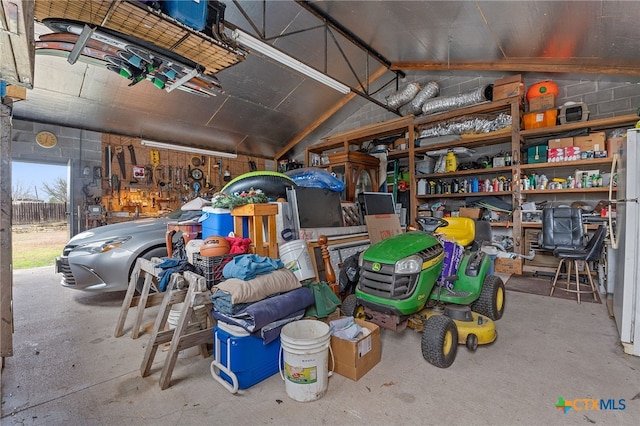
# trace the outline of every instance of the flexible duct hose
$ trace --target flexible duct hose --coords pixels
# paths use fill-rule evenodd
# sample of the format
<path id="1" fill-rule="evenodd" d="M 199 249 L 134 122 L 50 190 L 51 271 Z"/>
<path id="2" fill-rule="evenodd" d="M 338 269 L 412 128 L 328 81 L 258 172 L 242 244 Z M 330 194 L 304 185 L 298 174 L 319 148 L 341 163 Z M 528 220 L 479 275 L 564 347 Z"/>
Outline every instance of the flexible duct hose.
<path id="1" fill-rule="evenodd" d="M 420 85 L 417 83 L 409 83 L 404 89 L 386 97 L 387 106 L 394 109 L 397 109 L 411 101 L 418 93 L 420 90 Z"/>
<path id="2" fill-rule="evenodd" d="M 429 99 L 437 97 L 439 93 L 439 87 L 438 83 L 434 81 L 429 81 L 425 86 L 409 103 L 403 106 L 400 112 L 403 116 L 410 115 L 418 115 L 422 113 L 422 105 Z"/>
<path id="3" fill-rule="evenodd" d="M 426 115 L 432 114 L 473 105 L 490 100 L 492 100 L 493 92 L 493 84 L 489 84 L 481 87 L 473 91 L 462 93 L 458 95 L 446 97 L 440 97 L 426 101 L 422 106 L 422 113 Z"/>

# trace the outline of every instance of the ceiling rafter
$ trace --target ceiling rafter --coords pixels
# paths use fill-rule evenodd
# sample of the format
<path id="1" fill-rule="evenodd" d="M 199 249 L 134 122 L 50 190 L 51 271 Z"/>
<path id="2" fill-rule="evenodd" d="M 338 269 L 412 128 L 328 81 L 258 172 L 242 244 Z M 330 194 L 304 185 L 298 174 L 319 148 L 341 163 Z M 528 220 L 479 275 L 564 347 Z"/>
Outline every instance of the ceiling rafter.
<path id="1" fill-rule="evenodd" d="M 247 21 L 260 40 L 266 42 L 322 28 L 325 28 L 324 46 L 324 73 L 339 81 L 327 72 L 327 57 L 328 47 L 327 34 L 329 35 L 358 83 L 356 88 L 346 84 L 354 93 L 383 108 L 393 113 L 400 115 L 397 110 L 389 107 L 384 103 L 377 100 L 373 96 L 379 89 L 375 92 L 371 92 L 370 65 L 371 59 L 381 64 L 385 69 L 393 74 L 392 78 L 387 82 L 383 84 L 383 88 L 394 82 L 397 90 L 399 84 L 399 80 L 406 75 L 400 69 L 391 69 L 391 62 L 386 58 L 330 16 L 307 1 L 296 0 L 296 3 L 320 21 L 322 24 L 299 30 L 273 35 L 267 34 L 266 23 L 266 0 L 262 0 L 260 23 L 256 23 L 243 8 L 237 0 L 233 0 L 234 5 Z M 350 43 L 365 53 L 365 76 L 358 76 L 353 65 L 354 60 L 349 58 L 339 43 L 334 32 L 338 33 Z M 235 24 L 226 22 L 225 25 L 230 28 L 239 28 Z M 286 54 L 301 62 L 305 62 L 283 51 Z"/>
<path id="2" fill-rule="evenodd" d="M 393 62 L 389 68 L 393 70 L 434 71 L 486 71 L 519 72 L 562 73 L 581 74 L 598 74 L 621 75 L 640 77 L 640 66 L 628 64 L 605 64 L 600 60 L 586 61 L 582 58 L 579 63 L 563 60 L 539 58 L 535 59 L 514 59 L 502 61 L 486 62 Z"/>

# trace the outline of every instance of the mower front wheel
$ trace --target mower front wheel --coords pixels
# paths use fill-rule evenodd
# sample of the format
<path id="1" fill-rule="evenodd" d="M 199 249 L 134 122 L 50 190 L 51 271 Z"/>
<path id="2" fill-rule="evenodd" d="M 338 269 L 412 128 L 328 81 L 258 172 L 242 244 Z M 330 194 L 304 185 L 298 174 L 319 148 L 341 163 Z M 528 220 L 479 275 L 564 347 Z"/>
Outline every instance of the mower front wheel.
<path id="1" fill-rule="evenodd" d="M 340 308 L 342 315 L 346 316 L 350 316 L 361 319 L 365 319 L 364 307 L 362 305 L 358 305 L 356 296 L 353 293 L 344 299 L 342 303 Z"/>
<path id="2" fill-rule="evenodd" d="M 423 330 L 421 341 L 421 348 L 424 359 L 433 365 L 440 368 L 448 368 L 454 361 L 457 353 L 458 337 L 457 327 L 452 319 L 444 315 L 434 315 L 427 320 Z"/>
<path id="3" fill-rule="evenodd" d="M 476 335 L 474 334 L 470 334 L 467 336 L 466 343 L 466 347 L 472 352 L 476 351 L 478 347 L 478 339 Z"/>
<path id="4" fill-rule="evenodd" d="M 501 319 L 503 315 L 505 307 L 505 287 L 500 277 L 493 275 L 487 275 L 484 280 L 482 289 L 479 297 L 476 301 L 472 303 L 471 308 L 473 311 L 485 316 L 494 321 Z"/>

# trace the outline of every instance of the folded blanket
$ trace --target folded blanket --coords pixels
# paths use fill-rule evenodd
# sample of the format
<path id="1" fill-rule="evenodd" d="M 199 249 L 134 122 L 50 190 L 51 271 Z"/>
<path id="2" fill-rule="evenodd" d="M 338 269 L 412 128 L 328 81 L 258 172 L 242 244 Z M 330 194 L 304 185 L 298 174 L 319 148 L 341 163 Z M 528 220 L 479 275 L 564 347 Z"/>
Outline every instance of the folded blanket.
<path id="1" fill-rule="evenodd" d="M 241 311 L 233 315 L 229 315 L 218 312 L 214 310 L 213 315 L 218 320 L 240 326 L 250 333 L 256 333 L 264 327 L 274 322 L 288 318 L 295 318 L 304 314 L 304 310 L 315 301 L 313 294 L 308 288 L 300 287 L 300 288 L 265 299 L 251 304 Z"/>
<path id="2" fill-rule="evenodd" d="M 220 291 L 215 294 L 219 297 L 211 297 L 213 308 L 217 311 L 228 315 L 232 315 L 237 313 L 248 306 L 250 303 L 245 303 L 233 304 L 231 301 L 231 294 L 224 292 Z"/>
<path id="3" fill-rule="evenodd" d="M 223 267 L 223 276 L 226 278 L 236 278 L 244 280 L 250 280 L 261 274 L 266 274 L 274 270 L 280 269 L 285 267 L 280 259 L 274 259 L 253 254 L 237 255 Z"/>
<path id="4" fill-rule="evenodd" d="M 257 302 L 275 294 L 287 292 L 302 287 L 294 273 L 284 268 L 270 272 L 271 273 L 258 276 L 254 279 L 246 281 L 235 278 L 228 279 L 213 286 L 211 300 L 215 305 L 217 298 L 226 298 L 233 305 L 243 303 Z"/>
<path id="5" fill-rule="evenodd" d="M 288 323 L 302 319 L 305 315 L 305 310 L 303 309 L 292 314 L 287 317 L 277 321 L 275 321 L 266 325 L 256 332 L 252 333 L 253 336 L 263 339 L 265 345 L 276 339 L 280 336 L 281 329 Z"/>

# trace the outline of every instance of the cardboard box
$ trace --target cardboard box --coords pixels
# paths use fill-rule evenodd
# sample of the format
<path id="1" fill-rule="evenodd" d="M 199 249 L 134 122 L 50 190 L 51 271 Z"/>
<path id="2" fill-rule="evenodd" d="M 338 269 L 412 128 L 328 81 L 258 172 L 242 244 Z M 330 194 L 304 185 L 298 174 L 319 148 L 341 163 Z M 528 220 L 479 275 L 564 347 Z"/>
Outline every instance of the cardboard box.
<path id="1" fill-rule="evenodd" d="M 548 145 L 540 145 L 536 146 L 527 148 L 527 164 L 543 163 L 547 162 L 548 155 L 547 153 L 548 149 Z"/>
<path id="2" fill-rule="evenodd" d="M 548 94 L 529 99 L 529 111 L 533 112 L 536 111 L 541 111 L 553 109 L 555 108 L 555 94 Z"/>
<path id="3" fill-rule="evenodd" d="M 498 85 L 494 85 L 493 90 L 493 101 L 497 100 L 504 99 L 516 96 L 522 97 L 524 95 L 524 91 L 525 87 L 523 82 L 513 82 L 506 84 Z"/>
<path id="4" fill-rule="evenodd" d="M 607 148 L 608 156 L 611 157 L 616 153 L 620 154 L 620 152 L 619 152 L 623 146 L 623 142 L 626 142 L 626 135 L 618 137 L 608 138 L 606 144 Z"/>
<path id="5" fill-rule="evenodd" d="M 532 112 L 524 114 L 523 118 L 525 131 L 526 130 L 541 128 L 546 127 L 551 127 L 556 125 L 557 115 L 558 111 L 554 109 L 538 112 Z"/>
<path id="6" fill-rule="evenodd" d="M 380 214 L 378 215 L 369 215 L 365 216 L 365 220 L 369 237 L 370 243 L 372 245 L 389 237 L 403 233 L 400 223 L 399 216 L 396 214 Z"/>
<path id="7" fill-rule="evenodd" d="M 556 148 L 561 148 L 574 146 L 574 138 L 572 137 L 568 137 L 564 138 L 548 139 L 548 147 L 549 149 Z"/>
<path id="8" fill-rule="evenodd" d="M 494 271 L 501 273 L 507 273 L 521 275 L 522 273 L 522 259 L 518 258 L 519 259 L 504 258 L 496 257 L 494 265 Z"/>
<path id="9" fill-rule="evenodd" d="M 579 182 L 582 184 L 583 176 L 587 175 L 586 176 L 588 181 L 592 182 L 593 176 L 596 175 L 596 176 L 601 174 L 599 169 L 595 169 L 591 170 L 576 170 L 574 176 L 576 183 Z"/>
<path id="10" fill-rule="evenodd" d="M 542 213 L 544 213 L 540 210 L 521 210 L 521 222 L 526 223 L 541 223 L 542 221 Z"/>
<path id="11" fill-rule="evenodd" d="M 378 325 L 355 318 L 355 322 L 364 328 L 369 329 L 369 334 L 355 341 L 350 341 L 331 336 L 331 349 L 333 352 L 334 361 L 333 370 L 336 373 L 356 381 L 358 380 L 374 367 L 381 360 L 381 345 L 380 330 Z"/>
<path id="12" fill-rule="evenodd" d="M 494 83 L 494 87 L 508 84 L 518 82 L 523 82 L 523 79 L 522 74 L 517 74 L 515 75 L 507 76 L 503 78 L 495 80 Z"/>
<path id="13" fill-rule="evenodd" d="M 549 148 L 547 152 L 548 162 L 558 162 L 565 161 L 565 156 L 564 152 L 565 148 Z"/>
<path id="14" fill-rule="evenodd" d="M 580 146 L 581 152 L 592 151 L 602 151 L 606 150 L 605 141 L 606 143 L 606 134 L 603 130 L 602 132 L 593 132 L 586 136 L 576 136 L 574 139 L 574 146 Z"/>
<path id="15" fill-rule="evenodd" d="M 576 161 L 581 159 L 581 152 L 580 147 L 574 146 L 570 147 L 565 147 L 564 150 L 564 161 Z"/>
<path id="16" fill-rule="evenodd" d="M 494 168 L 499 167 L 504 167 L 505 165 L 505 158 L 501 156 L 499 157 L 497 156 L 492 159 L 492 163 Z"/>
<path id="17" fill-rule="evenodd" d="M 24 100 L 27 98 L 26 88 L 21 86 L 11 85 L 7 85 L 6 88 L 6 92 L 5 97 L 10 98 L 15 102 L 17 101 Z"/>
<path id="18" fill-rule="evenodd" d="M 459 209 L 459 216 L 462 217 L 466 217 L 474 219 L 480 219 L 482 214 L 482 209 L 478 208 L 464 208 L 464 207 Z"/>

